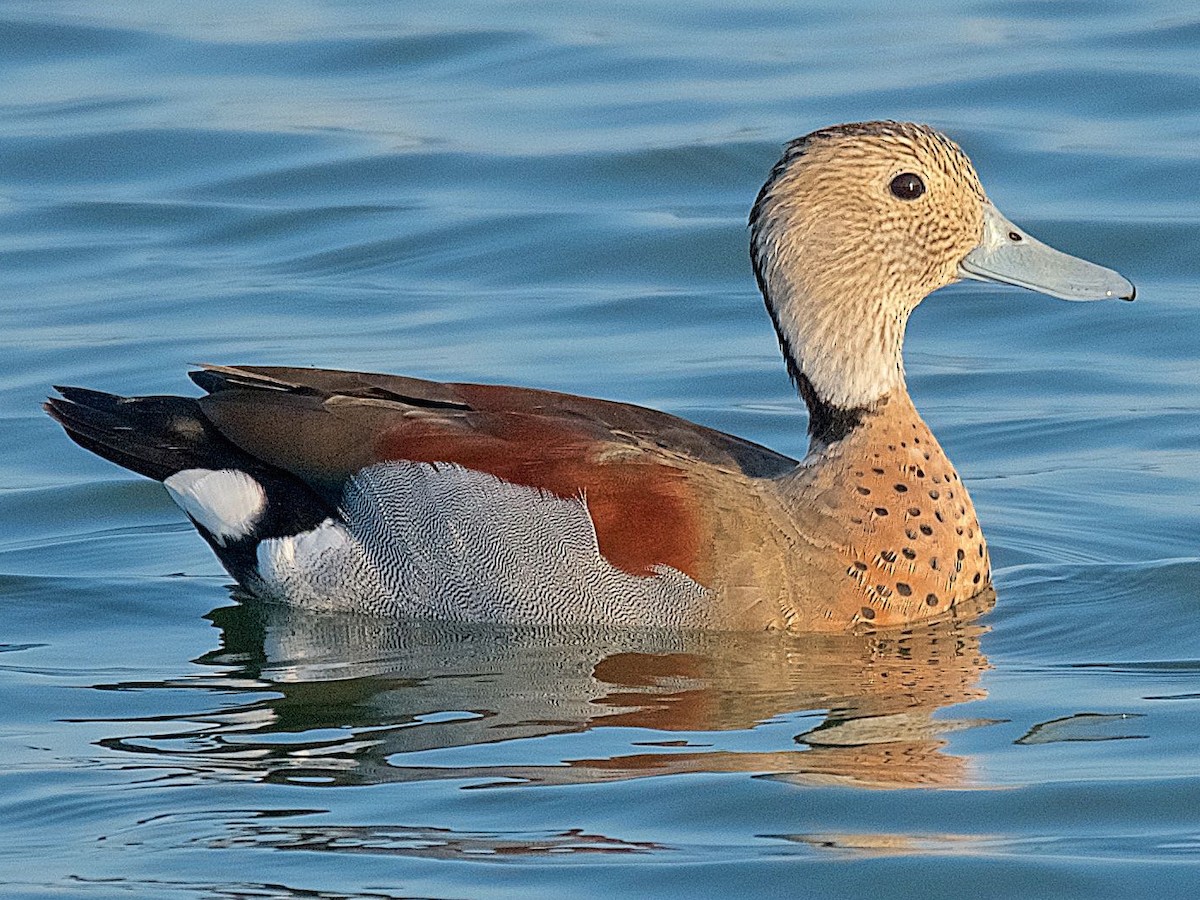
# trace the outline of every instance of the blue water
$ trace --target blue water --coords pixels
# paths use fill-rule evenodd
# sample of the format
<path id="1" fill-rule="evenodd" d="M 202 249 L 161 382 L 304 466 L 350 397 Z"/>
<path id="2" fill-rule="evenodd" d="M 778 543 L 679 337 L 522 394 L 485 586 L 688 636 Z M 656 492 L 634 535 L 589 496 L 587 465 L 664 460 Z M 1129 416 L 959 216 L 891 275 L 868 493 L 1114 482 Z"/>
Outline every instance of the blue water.
<path id="1" fill-rule="evenodd" d="M 942 2 L 922 5 L 674 2 L 206 2 L 9 0 L 0 7 L 0 882 L 6 895 L 175 898 L 607 896 L 1188 897 L 1200 895 L 1200 645 L 1195 626 L 1200 597 L 1200 16 L 1172 2 Z M 299 616 L 234 605 L 219 566 L 160 488 L 79 451 L 37 407 L 54 382 L 126 392 L 188 392 L 184 369 L 197 361 L 309 364 L 550 387 L 656 406 L 800 455 L 806 428 L 753 284 L 746 253 L 746 209 L 784 141 L 821 125 L 876 116 L 925 120 L 949 131 L 971 153 L 994 200 L 1010 217 L 1050 243 L 1124 271 L 1140 288 L 1137 304 L 1069 304 L 985 285 L 953 286 L 917 310 L 906 354 L 913 396 L 970 486 L 996 562 L 997 606 L 976 620 L 886 635 L 821 639 L 435 629 Z"/>

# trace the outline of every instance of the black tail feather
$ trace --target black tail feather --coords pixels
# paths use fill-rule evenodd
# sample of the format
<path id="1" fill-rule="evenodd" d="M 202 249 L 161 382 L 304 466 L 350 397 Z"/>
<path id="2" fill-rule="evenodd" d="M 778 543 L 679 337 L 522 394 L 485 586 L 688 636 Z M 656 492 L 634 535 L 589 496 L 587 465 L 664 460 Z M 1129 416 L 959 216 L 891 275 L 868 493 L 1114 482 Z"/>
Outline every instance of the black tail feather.
<path id="1" fill-rule="evenodd" d="M 56 388 L 62 396 L 48 400 L 43 407 L 66 431 L 69 437 L 82 447 L 132 471 L 160 481 L 181 470 L 191 468 L 246 468 L 253 460 L 225 439 L 204 417 L 194 398 L 158 396 L 128 398 L 82 388 L 65 386 Z"/>

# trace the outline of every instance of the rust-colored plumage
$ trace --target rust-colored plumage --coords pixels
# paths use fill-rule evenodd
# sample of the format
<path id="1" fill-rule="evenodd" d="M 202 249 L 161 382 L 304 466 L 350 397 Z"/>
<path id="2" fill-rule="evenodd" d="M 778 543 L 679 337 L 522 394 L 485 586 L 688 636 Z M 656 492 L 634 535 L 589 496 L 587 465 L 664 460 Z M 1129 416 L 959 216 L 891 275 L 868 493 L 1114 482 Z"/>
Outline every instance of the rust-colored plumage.
<path id="1" fill-rule="evenodd" d="M 471 416 L 466 431 L 461 420 L 451 423 L 426 417 L 398 424 L 380 434 L 375 447 L 379 460 L 405 460 L 430 463 L 451 463 L 490 474 L 515 484 L 536 488 L 561 498 L 584 497 L 594 525 L 601 553 L 615 566 L 635 575 L 651 575 L 655 566 L 667 565 L 700 580 L 697 502 L 680 467 L 629 445 L 596 435 L 595 422 L 575 417 L 568 419 L 545 412 L 517 412 L 485 408 Z M 482 390 L 472 386 L 463 391 L 464 396 L 502 402 L 517 391 Z"/>

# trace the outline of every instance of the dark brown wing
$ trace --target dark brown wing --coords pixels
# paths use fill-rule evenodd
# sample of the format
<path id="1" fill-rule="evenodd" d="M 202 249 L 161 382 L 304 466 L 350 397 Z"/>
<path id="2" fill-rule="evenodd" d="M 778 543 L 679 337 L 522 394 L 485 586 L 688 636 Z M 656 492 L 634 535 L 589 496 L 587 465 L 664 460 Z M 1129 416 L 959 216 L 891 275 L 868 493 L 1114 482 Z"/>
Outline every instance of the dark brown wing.
<path id="1" fill-rule="evenodd" d="M 540 390 L 471 384 L 446 384 L 396 376 L 301 368 L 212 366 L 193 374 L 194 381 L 211 393 L 199 401 L 206 417 L 232 442 L 255 457 L 297 475 L 335 502 L 346 479 L 369 465 L 390 460 L 456 464 L 563 497 L 586 497 L 602 552 L 615 566 L 644 575 L 656 565 L 669 565 L 695 577 L 699 576 L 701 536 L 715 511 L 705 510 L 687 473 L 697 467 L 722 469 L 755 477 L 775 476 L 794 468 L 795 461 L 752 443 L 666 414 L 635 406 Z"/>
<path id="2" fill-rule="evenodd" d="M 589 440 L 653 446 L 710 465 L 735 469 L 751 477 L 773 477 L 791 470 L 797 461 L 752 442 L 645 407 L 549 391 L 502 386 L 436 382 L 400 376 L 305 368 L 208 366 L 191 377 L 211 395 L 201 401 L 205 412 L 227 437 L 254 454 L 286 469 L 324 479 L 339 479 L 381 458 L 395 458 L 406 428 L 420 434 L 444 433 L 448 442 L 501 420 L 573 433 Z M 378 441 L 383 434 L 390 435 L 386 456 L 378 456 Z"/>

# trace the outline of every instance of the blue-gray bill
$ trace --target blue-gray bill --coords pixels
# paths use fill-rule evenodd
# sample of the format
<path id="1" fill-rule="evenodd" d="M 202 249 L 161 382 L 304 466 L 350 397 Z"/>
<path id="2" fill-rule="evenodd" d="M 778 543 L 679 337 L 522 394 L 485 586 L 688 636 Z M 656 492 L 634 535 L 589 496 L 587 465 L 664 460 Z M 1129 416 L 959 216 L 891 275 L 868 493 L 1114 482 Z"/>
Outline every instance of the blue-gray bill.
<path id="1" fill-rule="evenodd" d="M 1035 239 L 1006 219 L 990 202 L 985 205 L 984 230 L 980 244 L 959 263 L 959 276 L 966 278 L 1015 285 L 1066 300 L 1081 301 L 1112 299 L 1133 300 L 1136 293 L 1134 285 L 1115 271 L 1061 252 Z"/>

